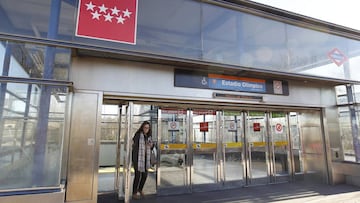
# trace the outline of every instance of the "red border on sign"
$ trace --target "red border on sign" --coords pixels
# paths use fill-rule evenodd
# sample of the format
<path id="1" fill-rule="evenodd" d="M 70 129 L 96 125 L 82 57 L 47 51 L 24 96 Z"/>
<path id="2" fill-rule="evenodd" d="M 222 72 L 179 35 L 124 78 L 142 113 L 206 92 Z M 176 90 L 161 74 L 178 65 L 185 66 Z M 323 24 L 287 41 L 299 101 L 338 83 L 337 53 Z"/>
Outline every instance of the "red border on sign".
<path id="1" fill-rule="evenodd" d="M 338 66 L 341 66 L 344 62 L 348 60 L 348 59 L 339 49 L 336 48 L 332 49 L 332 50 L 327 53 L 329 54 L 327 54 L 330 59 Z M 341 58 L 338 59 L 333 57 L 334 53 L 335 55 L 339 55 Z"/>

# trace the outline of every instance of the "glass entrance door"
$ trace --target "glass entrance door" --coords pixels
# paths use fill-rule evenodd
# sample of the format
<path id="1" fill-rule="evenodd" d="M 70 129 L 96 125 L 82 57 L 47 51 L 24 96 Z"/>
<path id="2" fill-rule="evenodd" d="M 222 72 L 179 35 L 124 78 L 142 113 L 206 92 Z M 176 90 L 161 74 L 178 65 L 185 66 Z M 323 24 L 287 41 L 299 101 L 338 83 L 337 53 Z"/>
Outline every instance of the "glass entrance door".
<path id="1" fill-rule="evenodd" d="M 188 110 L 177 109 L 162 108 L 158 110 L 158 117 L 159 129 L 158 133 L 159 145 L 159 158 L 157 182 L 158 190 L 158 194 L 166 194 L 185 193 L 190 192 L 190 185 L 189 158 L 189 119 Z"/>
<path id="2" fill-rule="evenodd" d="M 214 110 L 201 109 L 199 110 L 191 110 L 191 118 L 192 120 L 190 129 L 192 129 L 191 136 L 193 144 L 192 145 L 192 174 L 191 172 L 192 189 L 196 191 L 207 190 L 210 188 L 217 187 L 216 183 L 220 182 L 220 175 L 218 174 L 220 171 L 218 167 L 218 155 L 217 146 L 219 142 L 220 129 L 217 114 Z"/>
<path id="3" fill-rule="evenodd" d="M 290 181 L 293 170 L 294 161 L 293 158 L 294 154 L 291 152 L 290 137 L 289 120 L 287 112 L 278 112 L 274 111 L 266 112 L 248 111 L 246 118 L 246 132 L 245 132 L 247 147 L 247 156 L 248 184 L 261 184 L 285 182 Z"/>
<path id="4" fill-rule="evenodd" d="M 224 183 L 226 187 L 235 187 L 244 185 L 245 169 L 244 154 L 244 122 L 243 113 L 239 111 L 224 111 L 223 116 L 223 134 L 222 138 L 223 148 L 222 150 L 223 154 L 223 160 L 224 164 L 223 169 Z"/>
<path id="5" fill-rule="evenodd" d="M 269 141 L 268 132 L 267 117 L 265 112 L 249 111 L 248 110 L 246 120 L 246 141 L 248 152 L 247 160 L 248 180 L 248 185 L 257 184 L 265 184 L 269 183 L 269 177 L 270 173 L 269 168 Z"/>
<path id="6" fill-rule="evenodd" d="M 293 170 L 292 172 L 295 180 L 303 180 L 304 178 L 304 166 L 303 162 L 304 158 L 303 153 L 303 149 L 302 140 L 300 135 L 299 120 L 299 113 L 297 112 L 290 112 L 289 115 L 289 125 L 291 141 L 290 150 L 290 157 L 292 157 L 291 164 Z"/>
<path id="7" fill-rule="evenodd" d="M 270 153 L 270 164 L 271 182 L 288 182 L 290 178 L 290 159 L 289 154 L 290 156 L 289 134 L 288 121 L 287 113 L 283 112 L 270 112 L 269 115 L 270 135 L 269 133 L 270 139 L 269 147 Z"/>
<path id="8" fill-rule="evenodd" d="M 120 141 L 118 146 L 117 157 L 117 166 L 116 164 L 117 172 L 117 180 L 116 178 L 117 191 L 119 199 L 124 199 L 124 203 L 130 202 L 132 191 L 133 182 L 134 176 L 134 170 L 132 167 L 132 149 L 133 137 L 135 133 L 140 127 L 143 122 L 147 121 L 151 124 L 152 134 L 152 139 L 157 141 L 157 107 L 150 105 L 134 104 L 133 102 L 129 102 L 122 106 L 122 110 L 120 126 Z M 143 191 L 147 195 L 156 194 L 156 168 L 148 168 L 148 174 Z M 156 147 L 156 142 L 154 142 L 154 143 Z"/>
<path id="9" fill-rule="evenodd" d="M 117 192 L 118 199 L 124 199 L 125 195 L 124 169 L 126 153 L 125 148 L 125 127 L 126 113 L 128 106 L 124 105 L 104 104 L 101 110 L 101 131 L 99 151 L 99 159 L 98 182 L 98 195 Z"/>

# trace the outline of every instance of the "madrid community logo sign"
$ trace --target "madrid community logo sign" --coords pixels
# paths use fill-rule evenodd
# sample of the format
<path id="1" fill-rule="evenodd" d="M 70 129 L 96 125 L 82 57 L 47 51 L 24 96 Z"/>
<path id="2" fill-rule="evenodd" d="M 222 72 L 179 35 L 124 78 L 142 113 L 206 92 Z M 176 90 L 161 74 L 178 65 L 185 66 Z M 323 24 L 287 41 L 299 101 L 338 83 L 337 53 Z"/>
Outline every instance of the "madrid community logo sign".
<path id="1" fill-rule="evenodd" d="M 136 44 L 136 37 L 137 15 L 137 0 L 79 0 L 78 12 L 77 15 L 76 36 L 109 41 L 125 43 L 130 44 Z"/>

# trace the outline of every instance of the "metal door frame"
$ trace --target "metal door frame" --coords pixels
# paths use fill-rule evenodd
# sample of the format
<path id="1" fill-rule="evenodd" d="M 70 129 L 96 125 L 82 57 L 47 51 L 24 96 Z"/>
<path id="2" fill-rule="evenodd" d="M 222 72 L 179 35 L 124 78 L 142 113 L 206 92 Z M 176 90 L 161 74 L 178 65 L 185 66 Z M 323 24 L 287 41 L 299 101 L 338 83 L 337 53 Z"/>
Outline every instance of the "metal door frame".
<path id="1" fill-rule="evenodd" d="M 132 180 L 131 176 L 132 158 L 131 159 L 132 153 L 132 130 L 133 112 L 134 106 L 133 102 L 128 102 L 126 103 L 119 104 L 119 112 L 118 135 L 116 153 L 116 166 L 115 189 L 117 196 L 119 200 L 124 200 L 124 202 L 130 202 L 131 192 Z M 121 141 L 121 135 L 125 130 L 125 134 L 123 144 Z M 124 126 L 122 125 L 124 120 Z M 123 159 L 121 163 L 121 161 L 123 155 Z"/>
<path id="2" fill-rule="evenodd" d="M 131 165 L 132 156 L 132 152 L 131 154 L 132 148 L 132 133 L 133 119 L 134 103 L 130 101 L 127 105 L 126 109 L 125 130 L 126 132 L 124 140 L 125 147 L 124 145 L 124 150 L 126 154 L 124 161 L 123 171 L 124 187 L 123 185 L 124 191 L 124 201 L 125 203 L 129 203 L 130 202 L 131 194 L 131 188 L 132 182 L 131 171 L 132 163 Z"/>
<path id="3" fill-rule="evenodd" d="M 288 161 L 290 165 L 289 166 L 290 180 L 291 182 L 295 181 L 295 174 L 296 176 L 295 167 L 295 161 L 293 143 L 293 139 L 292 139 L 294 135 L 291 132 L 291 126 L 290 115 L 291 111 L 290 111 L 286 113 L 287 117 L 288 129 L 287 135 L 288 134 L 289 145 L 288 146 L 289 148 Z M 297 132 L 299 132 L 299 126 L 298 121 L 296 125 L 297 127 Z M 303 155 L 301 155 L 301 150 L 299 150 L 299 157 Z M 297 135 L 299 136 L 299 142 L 301 142 L 301 138 L 300 140 L 301 135 Z M 301 160 L 300 158 L 299 160 Z"/>
<path id="4" fill-rule="evenodd" d="M 127 106 L 126 105 L 119 105 L 118 108 L 118 117 L 119 121 L 118 126 L 118 134 L 116 152 L 116 162 L 115 169 L 116 173 L 115 180 L 115 190 L 117 194 L 119 200 L 125 198 L 125 192 L 124 188 L 125 184 L 123 173 L 123 172 L 120 171 L 121 165 L 121 158 L 122 154 L 121 151 L 121 147 L 122 143 L 121 142 L 122 122 L 123 117 L 122 114 L 122 110 L 123 106 L 125 106 L 125 112 L 127 108 Z"/>

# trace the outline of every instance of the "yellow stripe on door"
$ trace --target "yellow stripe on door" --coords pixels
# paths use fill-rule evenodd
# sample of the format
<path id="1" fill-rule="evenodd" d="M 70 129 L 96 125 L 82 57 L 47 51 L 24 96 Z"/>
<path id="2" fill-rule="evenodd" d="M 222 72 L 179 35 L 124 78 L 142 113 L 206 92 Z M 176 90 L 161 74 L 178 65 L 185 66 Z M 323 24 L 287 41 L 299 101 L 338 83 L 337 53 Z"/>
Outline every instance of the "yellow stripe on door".
<path id="1" fill-rule="evenodd" d="M 200 143 L 196 144 L 193 144 L 193 149 L 212 149 L 216 148 L 216 145 L 218 144 L 214 143 Z"/>
<path id="2" fill-rule="evenodd" d="M 188 145 L 184 144 L 161 144 L 160 147 L 161 150 L 178 150 L 185 149 L 187 148 L 186 146 Z"/>

